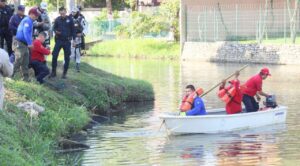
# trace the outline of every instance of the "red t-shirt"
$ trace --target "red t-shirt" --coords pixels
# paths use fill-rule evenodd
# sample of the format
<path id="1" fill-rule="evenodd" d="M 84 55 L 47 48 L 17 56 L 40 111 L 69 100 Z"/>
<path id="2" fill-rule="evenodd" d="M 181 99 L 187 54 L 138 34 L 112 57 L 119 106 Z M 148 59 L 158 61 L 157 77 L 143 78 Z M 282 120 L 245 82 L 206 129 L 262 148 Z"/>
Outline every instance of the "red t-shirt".
<path id="1" fill-rule="evenodd" d="M 46 61 L 44 56 L 47 55 L 51 54 L 50 53 L 50 50 L 46 49 L 42 44 L 41 41 L 40 41 L 36 39 L 35 41 L 34 39 L 33 46 L 33 47 L 31 51 L 31 58 L 32 62 L 33 60 L 37 61 L 44 62 Z"/>
<path id="2" fill-rule="evenodd" d="M 243 94 L 245 94 L 249 96 L 255 96 L 257 92 L 262 90 L 262 76 L 261 78 L 260 74 L 258 74 L 254 76 L 249 79 L 245 84 L 246 86 L 243 92 Z"/>

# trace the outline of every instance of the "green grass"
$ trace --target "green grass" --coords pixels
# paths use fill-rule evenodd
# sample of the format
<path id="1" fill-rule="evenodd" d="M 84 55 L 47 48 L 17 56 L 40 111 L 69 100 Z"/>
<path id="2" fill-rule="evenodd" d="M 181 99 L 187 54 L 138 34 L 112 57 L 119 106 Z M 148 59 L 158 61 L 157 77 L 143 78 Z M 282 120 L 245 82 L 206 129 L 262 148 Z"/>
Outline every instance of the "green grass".
<path id="1" fill-rule="evenodd" d="M 178 59 L 180 54 L 180 47 L 179 43 L 172 43 L 160 40 L 152 39 L 126 39 L 124 40 L 115 40 L 107 41 L 97 44 L 90 49 L 89 50 L 89 55 L 96 56 L 121 57 L 132 58 L 157 59 Z"/>
<path id="2" fill-rule="evenodd" d="M 28 83 L 17 80 L 5 80 L 6 94 L 6 102 L 4 111 L 0 111 L 0 161 L 1 165 L 58 165 L 57 158 L 54 153 L 57 148 L 57 141 L 59 138 L 81 130 L 90 120 L 90 113 L 88 110 L 92 109 L 99 113 L 105 113 L 109 108 L 113 108 L 122 103 L 128 101 L 140 101 L 153 100 L 154 94 L 152 87 L 149 83 L 142 81 L 119 77 L 95 68 L 87 64 L 82 64 L 81 73 L 77 73 L 71 68 L 67 80 L 56 79 L 50 80 L 48 85 L 38 85 L 35 81 Z M 30 116 L 18 109 L 15 105 L 22 101 L 33 101 L 42 106 L 46 109 L 44 113 L 30 123 Z M 59 69 L 63 68 L 60 64 Z M 72 64 L 70 67 L 74 67 Z"/>
<path id="3" fill-rule="evenodd" d="M 286 44 L 293 44 L 291 39 L 288 37 L 286 38 L 276 38 L 264 39 L 262 43 L 263 44 L 279 44 L 277 45 Z M 250 44 L 257 43 L 257 41 L 255 40 L 246 40 L 244 41 L 239 41 L 240 44 Z M 300 38 L 298 37 L 297 36 L 295 44 L 300 44 Z"/>

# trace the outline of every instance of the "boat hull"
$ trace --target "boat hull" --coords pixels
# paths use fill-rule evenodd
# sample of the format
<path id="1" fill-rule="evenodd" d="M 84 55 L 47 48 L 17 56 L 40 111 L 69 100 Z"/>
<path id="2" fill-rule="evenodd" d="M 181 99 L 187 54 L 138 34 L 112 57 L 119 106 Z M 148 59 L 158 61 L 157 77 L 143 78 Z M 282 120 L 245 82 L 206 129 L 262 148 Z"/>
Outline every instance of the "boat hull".
<path id="1" fill-rule="evenodd" d="M 210 133 L 220 133 L 255 128 L 268 125 L 283 123 L 286 121 L 287 107 L 281 106 L 274 109 L 272 109 L 250 113 L 243 113 L 228 115 L 218 115 L 217 112 L 224 112 L 224 109 L 217 109 L 209 111 L 208 112 L 217 114 L 215 115 L 193 116 L 180 116 L 167 114 L 165 115 L 161 115 L 160 117 L 164 122 L 167 129 L 170 133 L 175 135 L 182 134 Z"/>

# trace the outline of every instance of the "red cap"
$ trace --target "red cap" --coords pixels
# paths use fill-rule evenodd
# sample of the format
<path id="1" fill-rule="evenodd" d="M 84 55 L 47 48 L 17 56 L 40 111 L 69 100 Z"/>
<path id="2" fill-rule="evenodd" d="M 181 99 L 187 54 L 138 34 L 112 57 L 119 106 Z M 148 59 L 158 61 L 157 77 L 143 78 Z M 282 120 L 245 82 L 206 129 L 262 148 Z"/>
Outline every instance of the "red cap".
<path id="1" fill-rule="evenodd" d="M 32 8 L 29 10 L 29 15 L 32 14 L 33 14 L 37 17 L 39 17 L 40 13 L 36 7 Z"/>
<path id="2" fill-rule="evenodd" d="M 268 68 L 264 68 L 262 69 L 261 69 L 260 73 L 270 76 L 271 76 L 271 75 Z"/>

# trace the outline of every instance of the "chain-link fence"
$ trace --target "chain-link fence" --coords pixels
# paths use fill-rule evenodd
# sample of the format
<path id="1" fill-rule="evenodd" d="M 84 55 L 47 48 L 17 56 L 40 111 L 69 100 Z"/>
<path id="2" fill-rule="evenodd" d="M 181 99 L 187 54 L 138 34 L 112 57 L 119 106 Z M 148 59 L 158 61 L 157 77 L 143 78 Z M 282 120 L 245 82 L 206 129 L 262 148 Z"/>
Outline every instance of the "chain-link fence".
<path id="1" fill-rule="evenodd" d="M 299 7 L 295 7 L 295 3 L 288 4 L 285 0 L 275 2 L 266 0 L 258 4 L 223 4 L 217 3 L 216 5 L 204 6 L 186 5 L 183 11 L 184 23 L 186 28 L 185 33 L 186 41 L 208 42 L 223 41 L 248 41 L 259 42 L 275 40 L 280 40 L 283 42 L 291 42 L 293 37 L 296 37 L 299 30 Z"/>
<path id="2" fill-rule="evenodd" d="M 96 20 L 92 20 L 94 21 L 89 22 L 89 27 L 88 38 L 95 40 L 97 39 L 101 39 L 114 38 L 115 36 L 114 30 L 115 30 L 117 26 L 121 25 L 121 22 L 117 20 L 108 21 L 108 20 L 103 21 L 99 21 L 95 19 Z"/>

